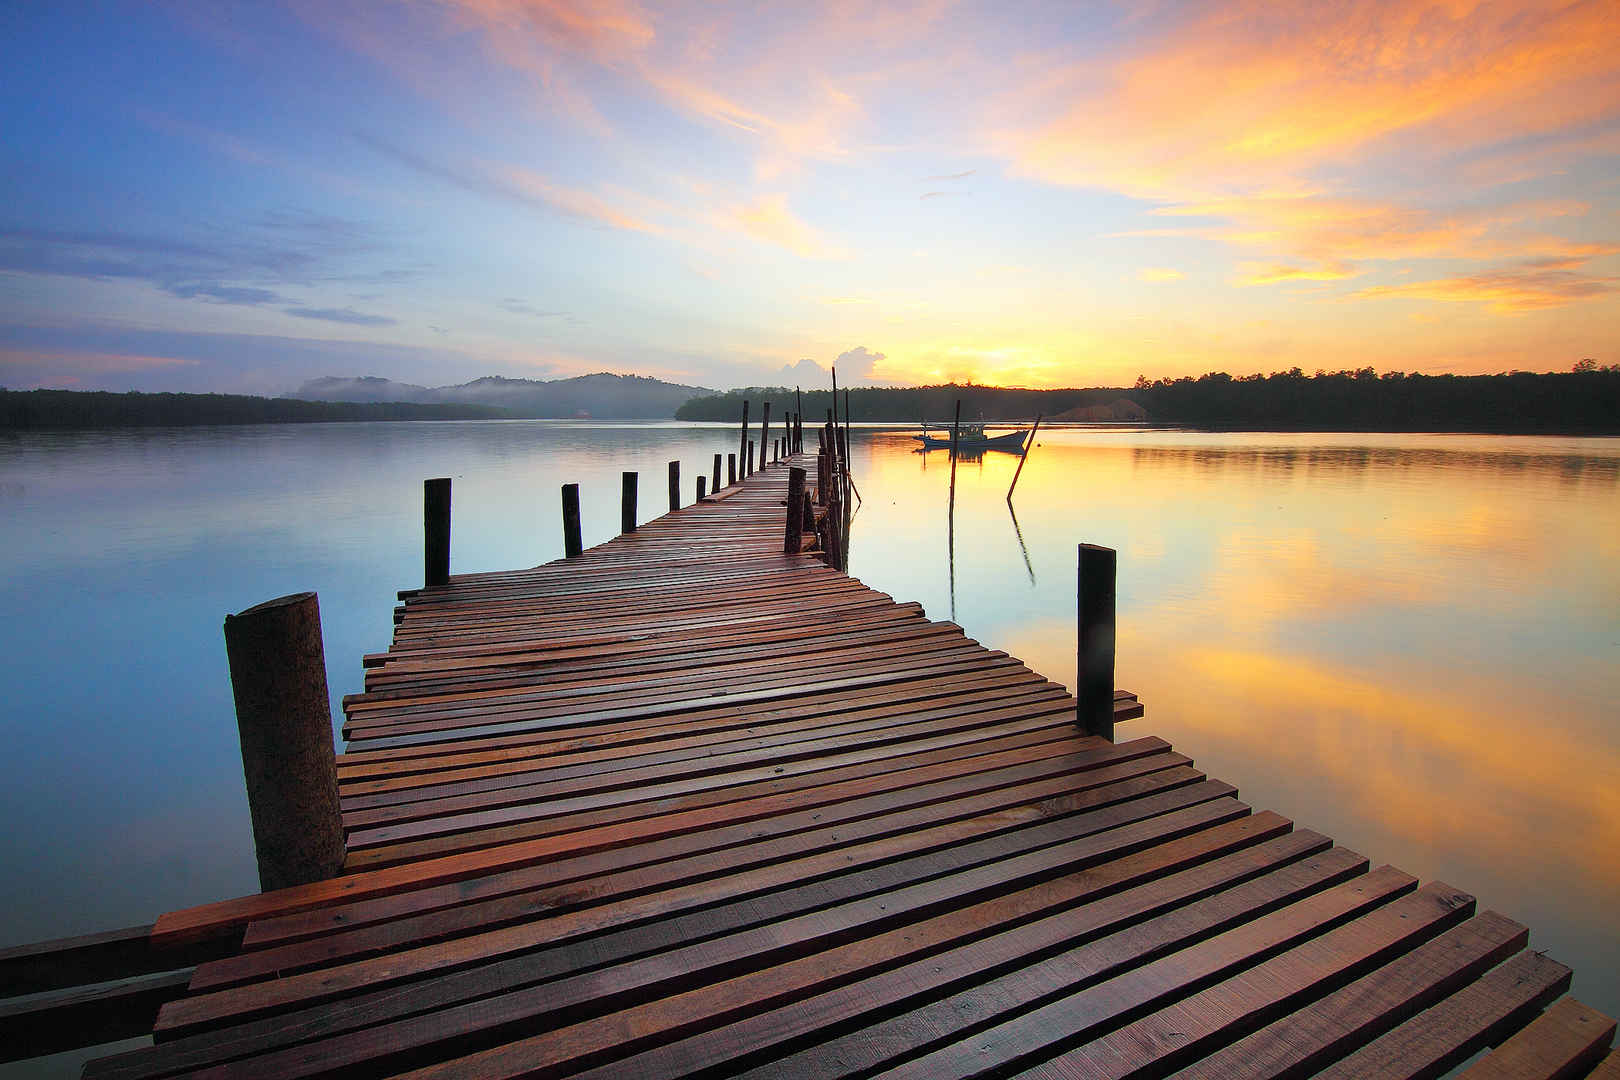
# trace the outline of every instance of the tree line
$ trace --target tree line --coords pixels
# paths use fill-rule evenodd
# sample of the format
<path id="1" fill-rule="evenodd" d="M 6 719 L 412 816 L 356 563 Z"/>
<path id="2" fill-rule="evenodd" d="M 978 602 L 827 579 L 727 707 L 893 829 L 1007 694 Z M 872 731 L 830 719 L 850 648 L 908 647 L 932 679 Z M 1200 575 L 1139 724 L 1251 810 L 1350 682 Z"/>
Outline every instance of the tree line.
<path id="1" fill-rule="evenodd" d="M 15 429 L 224 425 L 350 421 L 500 419 L 512 415 L 502 408 L 464 404 L 435 404 L 316 402 L 245 395 L 44 390 L 16 391 L 0 389 L 0 428 Z"/>
<path id="2" fill-rule="evenodd" d="M 1026 423 L 1038 414 L 1053 417 L 1077 407 L 1108 404 L 1124 397 L 1145 409 L 1151 422 L 1213 428 L 1289 430 L 1450 431 L 1620 434 L 1620 366 L 1581 361 L 1570 372 L 1479 375 L 1430 375 L 1392 371 L 1380 374 L 1370 367 L 1308 375 L 1298 367 L 1262 375 L 1233 376 L 1222 371 L 1174 379 L 1138 379 L 1133 387 L 1048 390 L 1017 389 L 954 384 L 911 388 L 857 388 L 849 392 L 849 414 L 853 421 L 950 423 L 957 400 L 961 400 L 963 420 Z M 738 421 L 744 400 L 752 402 L 752 415 L 757 418 L 763 401 L 770 400 L 774 415 L 793 408 L 793 389 L 756 387 L 692 399 L 678 409 L 677 419 Z M 832 402 L 829 390 L 801 394 L 806 423 L 822 422 Z M 839 391 L 839 416 L 844 414 L 844 393 Z"/>

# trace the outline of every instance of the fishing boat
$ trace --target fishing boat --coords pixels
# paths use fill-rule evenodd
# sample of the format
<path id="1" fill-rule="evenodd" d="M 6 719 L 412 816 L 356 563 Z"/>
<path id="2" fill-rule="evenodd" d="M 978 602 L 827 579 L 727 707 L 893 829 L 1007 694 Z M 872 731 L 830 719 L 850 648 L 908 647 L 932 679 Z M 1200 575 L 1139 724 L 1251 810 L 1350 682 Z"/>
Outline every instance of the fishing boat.
<path id="1" fill-rule="evenodd" d="M 1020 451 L 1029 434 L 1028 430 L 1018 430 L 996 435 L 987 435 L 983 423 L 961 424 L 958 429 L 957 448 L 959 453 L 977 453 L 985 450 Z M 952 443 L 950 431 L 929 430 L 925 423 L 923 433 L 912 436 L 921 442 L 923 449 L 949 449 Z"/>

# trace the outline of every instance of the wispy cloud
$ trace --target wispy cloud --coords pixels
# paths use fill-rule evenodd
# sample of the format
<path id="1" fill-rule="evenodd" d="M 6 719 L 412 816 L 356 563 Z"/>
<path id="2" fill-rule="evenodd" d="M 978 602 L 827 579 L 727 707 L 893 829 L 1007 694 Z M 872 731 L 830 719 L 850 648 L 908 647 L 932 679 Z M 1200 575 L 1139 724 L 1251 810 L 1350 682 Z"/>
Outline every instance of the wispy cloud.
<path id="1" fill-rule="evenodd" d="M 721 216 L 724 221 L 756 240 L 786 249 L 804 258 L 817 259 L 841 258 L 845 254 L 833 245 L 816 229 L 798 217 L 789 209 L 785 195 L 778 194 L 763 197 L 751 203 L 732 208 Z"/>
<path id="2" fill-rule="evenodd" d="M 1334 281 L 1356 276 L 1359 271 L 1348 264 L 1308 266 L 1273 264 L 1247 263 L 1240 265 L 1237 285 L 1262 285 L 1308 281 Z"/>
<path id="3" fill-rule="evenodd" d="M 397 325 L 398 321 L 394 318 L 357 312 L 351 309 L 290 307 L 282 309 L 284 314 L 300 318 L 325 321 L 351 325 L 377 327 Z"/>
<path id="4" fill-rule="evenodd" d="M 923 178 L 925 182 L 932 182 L 955 181 L 966 179 L 976 174 L 977 169 L 969 169 L 964 171 L 953 173 L 934 175 Z"/>
<path id="5" fill-rule="evenodd" d="M 1139 270 L 1137 275 L 1138 280 L 1148 283 L 1167 283 L 1185 279 L 1185 273 L 1179 269 L 1160 267 L 1147 267 Z"/>
<path id="6" fill-rule="evenodd" d="M 1563 306 L 1620 292 L 1620 277 L 1590 274 L 1583 270 L 1585 259 L 1547 259 L 1530 261 L 1514 267 L 1391 286 L 1376 286 L 1360 290 L 1353 295 L 1368 298 L 1401 298 L 1478 303 L 1498 312 L 1513 313 Z"/>

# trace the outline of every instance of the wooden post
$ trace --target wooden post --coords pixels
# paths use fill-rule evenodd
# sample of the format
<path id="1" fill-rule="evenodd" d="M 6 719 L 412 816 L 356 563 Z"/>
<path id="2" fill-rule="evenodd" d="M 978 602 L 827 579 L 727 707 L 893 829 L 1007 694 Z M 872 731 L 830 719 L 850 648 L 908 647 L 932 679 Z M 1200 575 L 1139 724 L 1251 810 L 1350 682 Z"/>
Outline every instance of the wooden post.
<path id="1" fill-rule="evenodd" d="M 825 534 L 827 553 L 827 564 L 837 570 L 843 567 L 843 550 L 844 544 L 842 506 L 837 486 L 835 483 L 831 492 L 825 517 Z"/>
<path id="2" fill-rule="evenodd" d="M 562 511 L 566 559 L 580 556 L 583 550 L 580 517 L 579 489 L 577 484 L 566 484 L 561 487 Z"/>
<path id="3" fill-rule="evenodd" d="M 957 398 L 952 428 L 950 454 L 951 469 L 949 502 L 950 512 L 954 514 L 954 498 L 958 444 L 961 401 Z"/>
<path id="4" fill-rule="evenodd" d="M 743 461 L 748 441 L 749 415 L 749 402 L 745 400 L 743 404 L 743 412 L 738 454 L 739 464 Z M 714 487 L 718 491 L 718 471 L 717 469 Z"/>
<path id="5" fill-rule="evenodd" d="M 766 449 L 769 443 L 770 431 L 770 401 L 765 401 L 763 405 L 760 435 L 758 440 L 759 454 L 759 466 L 762 470 L 766 464 Z M 753 470 L 752 464 L 749 471 L 752 475 Z"/>
<path id="6" fill-rule="evenodd" d="M 224 631 L 261 887 L 265 891 L 329 879 L 341 871 L 345 849 L 337 787 L 331 716 L 317 597 L 312 591 L 278 598 L 224 618 Z"/>
<path id="7" fill-rule="evenodd" d="M 621 533 L 632 533 L 636 530 L 638 473 L 626 470 L 622 475 L 621 520 Z"/>
<path id="8" fill-rule="evenodd" d="M 721 474 L 721 453 L 716 453 L 713 457 L 713 476 L 710 485 L 711 493 L 718 493 L 721 486 L 720 482 Z"/>
<path id="9" fill-rule="evenodd" d="M 669 507 L 671 512 L 678 510 L 680 506 L 680 462 L 676 460 L 668 462 L 668 485 Z"/>
<path id="10" fill-rule="evenodd" d="M 706 496 L 706 483 L 707 477 L 700 475 L 696 478 L 696 499 L 700 502 L 704 500 Z"/>
<path id="11" fill-rule="evenodd" d="M 727 466 L 726 470 L 727 486 L 734 485 L 737 481 L 737 456 L 734 452 L 727 455 Z"/>
<path id="12" fill-rule="evenodd" d="M 424 480 L 424 582 L 426 586 L 447 585 L 449 573 L 451 517 L 451 479 L 447 477 Z"/>
<path id="13" fill-rule="evenodd" d="M 804 527 L 803 512 L 806 474 L 804 468 L 792 467 L 789 471 L 788 487 L 786 499 L 786 526 L 784 548 L 785 554 L 799 554 Z"/>
<path id="14" fill-rule="evenodd" d="M 1038 414 L 1033 427 L 1024 445 L 1020 460 L 1009 488 L 1006 498 L 1009 504 L 1022 470 L 1027 459 L 1028 453 L 1035 440 L 1042 417 Z"/>
<path id="15" fill-rule="evenodd" d="M 754 470 L 754 455 L 755 445 L 753 440 L 749 440 L 747 444 L 747 454 L 746 469 L 744 476 L 751 475 Z"/>
<path id="16" fill-rule="evenodd" d="M 808 486 L 802 494 L 802 518 L 803 526 L 806 532 L 815 532 L 814 508 Z"/>
<path id="17" fill-rule="evenodd" d="M 797 452 L 803 452 L 802 435 L 802 401 L 800 389 L 797 385 L 795 389 L 795 430 L 797 434 Z"/>
<path id="18" fill-rule="evenodd" d="M 1115 605 L 1116 553 L 1112 548 L 1080 543 L 1078 551 L 1077 606 L 1078 616 L 1077 681 L 1077 723 L 1085 733 L 1114 740 L 1113 714 L 1115 651 Z"/>

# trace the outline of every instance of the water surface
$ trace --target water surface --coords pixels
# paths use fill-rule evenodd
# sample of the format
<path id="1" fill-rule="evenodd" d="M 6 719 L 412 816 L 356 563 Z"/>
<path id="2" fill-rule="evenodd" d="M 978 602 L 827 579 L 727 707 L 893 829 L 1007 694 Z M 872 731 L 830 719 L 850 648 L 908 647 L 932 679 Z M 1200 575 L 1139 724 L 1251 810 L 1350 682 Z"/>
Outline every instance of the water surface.
<path id="1" fill-rule="evenodd" d="M 1612 1016 L 1620 1009 L 1620 955 L 1612 920 L 1620 905 L 1620 685 L 1620 440 L 1412 435 L 1215 434 L 1135 429 L 1043 428 L 1009 512 L 1004 498 L 1017 458 L 996 452 L 958 465 L 954 519 L 947 515 L 950 468 L 945 453 L 919 454 L 905 431 L 856 430 L 854 458 L 863 501 L 853 525 L 850 571 L 900 600 L 914 600 L 1055 679 L 1073 685 L 1075 543 L 1097 542 L 1119 550 L 1119 685 L 1140 693 L 1148 713 L 1119 732 L 1160 734 L 1248 799 L 1426 880 L 1445 879 L 1532 928 L 1532 944 L 1577 967 L 1576 994 Z M 644 518 L 665 506 L 665 462 L 682 460 L 686 499 L 713 452 L 735 449 L 734 427 L 492 422 L 301 425 L 0 436 L 0 663 L 3 667 L 0 875 L 6 886 L 0 945 L 146 922 L 164 911 L 257 889 L 221 630 L 223 615 L 282 594 L 313 588 L 320 596 L 333 701 L 361 687 L 360 655 L 388 646 L 395 589 L 421 583 L 421 480 L 454 478 L 453 572 L 517 568 L 561 556 L 558 486 L 580 482 L 586 543 L 617 531 L 620 470 L 639 470 Z"/>

